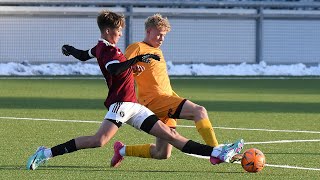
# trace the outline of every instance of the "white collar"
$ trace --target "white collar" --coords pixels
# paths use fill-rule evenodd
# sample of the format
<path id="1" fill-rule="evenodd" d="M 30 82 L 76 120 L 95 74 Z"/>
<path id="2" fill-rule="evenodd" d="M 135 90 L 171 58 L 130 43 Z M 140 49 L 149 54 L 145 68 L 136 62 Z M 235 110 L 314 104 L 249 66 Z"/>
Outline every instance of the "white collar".
<path id="1" fill-rule="evenodd" d="M 115 44 L 113 44 L 102 38 L 100 38 L 99 41 L 101 41 L 107 46 L 111 46 L 115 47 Z"/>

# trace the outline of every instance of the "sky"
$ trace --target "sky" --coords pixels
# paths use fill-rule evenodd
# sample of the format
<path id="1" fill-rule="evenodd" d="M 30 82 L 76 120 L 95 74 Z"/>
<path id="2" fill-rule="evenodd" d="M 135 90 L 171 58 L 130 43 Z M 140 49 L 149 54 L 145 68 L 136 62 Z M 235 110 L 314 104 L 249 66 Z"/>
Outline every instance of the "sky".
<path id="1" fill-rule="evenodd" d="M 184 76 L 320 76 L 320 64 L 311 66 L 306 65 L 301 63 L 288 65 L 269 65 L 265 62 L 261 62 L 258 64 L 248 64 L 244 63 L 240 64 L 215 65 L 195 64 L 185 64 L 175 65 L 169 61 L 167 65 L 169 75 Z M 98 65 L 93 63 L 86 63 L 80 62 L 72 64 L 61 64 L 53 63 L 33 65 L 23 62 L 25 63 L 0 63 L 0 76 L 38 76 L 45 75 L 49 76 L 66 75 L 101 75 L 101 73 Z"/>

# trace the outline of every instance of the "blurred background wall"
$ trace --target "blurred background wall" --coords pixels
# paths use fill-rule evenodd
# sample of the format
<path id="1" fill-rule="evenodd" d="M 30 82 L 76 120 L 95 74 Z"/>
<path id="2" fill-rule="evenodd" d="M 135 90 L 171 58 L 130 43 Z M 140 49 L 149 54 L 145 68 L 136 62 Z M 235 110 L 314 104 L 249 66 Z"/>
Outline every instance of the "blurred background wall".
<path id="1" fill-rule="evenodd" d="M 179 1 L 175 0 L 167 1 L 158 1 L 152 0 L 146 1 L 138 0 L 132 1 L 120 0 L 116 1 L 104 0 L 93 0 L 89 1 L 81 0 L 60 1 L 56 0 L 14 0 L 8 1 L 0 0 L 0 63 L 13 62 L 28 62 L 32 64 L 47 63 L 74 63 L 61 54 L 61 45 L 70 44 L 82 49 L 88 49 L 94 46 L 100 37 L 100 33 L 96 24 L 96 16 L 103 9 L 107 9 L 124 14 L 127 19 L 125 32 L 118 45 L 124 52 L 127 45 L 134 42 L 143 40 L 144 34 L 144 21 L 148 16 L 159 13 L 169 18 L 172 28 L 171 32 L 167 34 L 164 45 L 161 47 L 164 52 L 166 60 L 176 64 L 187 63 L 225 64 L 232 63 L 257 63 L 264 61 L 270 64 L 287 64 L 300 63 L 311 64 L 320 63 L 320 11 L 320 3 L 316 1 L 239 1 L 235 0 L 225 1 L 193 0 Z"/>

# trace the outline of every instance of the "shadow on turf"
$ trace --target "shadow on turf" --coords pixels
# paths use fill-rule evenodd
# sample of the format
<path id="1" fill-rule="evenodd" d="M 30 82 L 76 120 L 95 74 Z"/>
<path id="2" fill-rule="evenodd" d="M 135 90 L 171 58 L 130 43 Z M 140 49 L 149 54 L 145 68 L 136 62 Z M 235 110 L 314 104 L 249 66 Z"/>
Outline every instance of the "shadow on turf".
<path id="1" fill-rule="evenodd" d="M 1 167 L 0 165 L 0 170 L 22 170 L 26 169 L 25 166 L 21 166 L 9 165 L 2 165 Z"/>
<path id="2" fill-rule="evenodd" d="M 104 99 L 66 99 L 44 98 L 40 98 L 22 97 L 20 98 L 16 97 L 1 97 L 0 100 L 0 108 L 13 109 L 105 109 L 104 104 Z"/>
<path id="3" fill-rule="evenodd" d="M 37 171 L 40 170 L 75 170 L 80 169 L 78 170 L 88 169 L 88 171 L 94 169 L 96 169 L 93 171 L 105 171 L 103 170 L 107 167 L 101 166 L 41 166 L 41 167 L 37 169 Z M 7 165 L 5 166 L 0 166 L 0 170 L 26 170 L 26 167 L 24 166 L 11 165 Z"/>
<path id="4" fill-rule="evenodd" d="M 194 101 L 197 103 L 205 107 L 210 111 L 238 112 L 268 112 L 291 113 L 289 112 L 298 113 L 319 113 L 320 103 L 313 103 L 281 102 L 270 102 L 248 101 Z M 104 104 L 104 99 L 64 99 L 46 98 L 14 97 L 0 97 L 0 108 L 7 109 L 105 109 Z"/>
<path id="5" fill-rule="evenodd" d="M 125 170 L 117 168 L 111 168 L 103 166 L 41 166 L 43 167 L 39 167 L 36 171 L 45 171 L 50 170 L 58 171 L 56 170 L 71 171 L 101 171 L 99 172 L 106 171 L 115 171 L 128 172 L 132 172 L 137 173 L 135 172 L 152 173 L 192 173 L 197 172 L 206 173 L 206 172 L 211 174 L 213 172 L 209 171 L 200 171 L 180 170 L 133 170 Z M 19 166 L 9 165 L 7 166 L 0 166 L 0 171 L 3 170 L 26 170 L 25 166 Z M 212 170 L 215 173 L 224 173 L 231 174 L 229 173 L 236 174 L 242 174 L 245 172 L 225 172 L 221 171 L 221 172 Z"/>

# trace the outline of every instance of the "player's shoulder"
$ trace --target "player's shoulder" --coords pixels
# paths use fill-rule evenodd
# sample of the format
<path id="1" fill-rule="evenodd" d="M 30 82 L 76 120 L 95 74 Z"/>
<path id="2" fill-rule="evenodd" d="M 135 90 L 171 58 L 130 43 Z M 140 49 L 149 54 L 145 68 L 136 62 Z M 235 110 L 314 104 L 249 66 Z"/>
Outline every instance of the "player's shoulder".
<path id="1" fill-rule="evenodd" d="M 131 44 L 128 46 L 128 50 L 129 48 L 132 49 L 140 49 L 142 46 L 143 45 L 142 42 L 136 42 Z"/>
<path id="2" fill-rule="evenodd" d="M 99 41 L 97 45 L 97 50 L 98 48 L 100 53 L 101 52 L 100 54 L 99 52 L 99 56 L 102 56 L 110 58 L 117 58 L 122 55 L 123 55 L 120 49 L 120 48 L 117 47 L 110 44 L 108 44 L 102 41 Z"/>
<path id="3" fill-rule="evenodd" d="M 99 41 L 97 45 L 99 47 L 105 51 L 116 52 L 120 49 L 119 48 L 109 43 L 107 43 L 103 41 Z"/>
<path id="4" fill-rule="evenodd" d="M 125 53 L 127 58 L 130 58 L 128 59 L 132 58 L 132 57 L 137 55 L 140 54 L 141 48 L 142 50 L 141 46 L 141 42 L 136 42 L 131 44 L 126 48 L 126 49 Z"/>
<path id="5" fill-rule="evenodd" d="M 99 46 L 103 48 L 109 48 L 110 49 L 115 48 L 115 46 L 108 42 L 108 41 L 100 39 L 98 42 L 97 46 Z"/>

